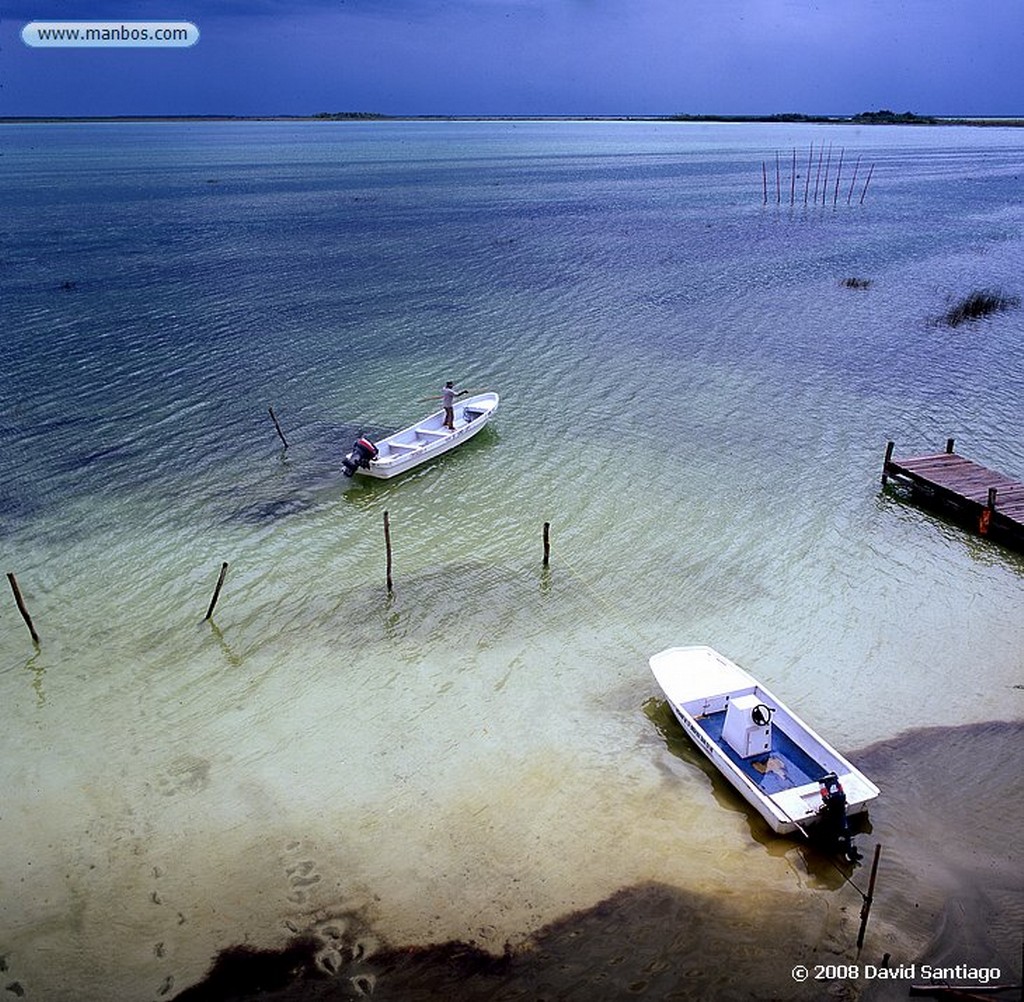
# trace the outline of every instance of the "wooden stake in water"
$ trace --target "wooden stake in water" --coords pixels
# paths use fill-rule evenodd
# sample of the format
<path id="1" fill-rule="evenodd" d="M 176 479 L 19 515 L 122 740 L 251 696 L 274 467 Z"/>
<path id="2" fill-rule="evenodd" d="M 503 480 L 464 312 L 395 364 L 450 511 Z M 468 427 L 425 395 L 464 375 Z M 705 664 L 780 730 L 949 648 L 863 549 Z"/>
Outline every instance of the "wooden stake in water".
<path id="1" fill-rule="evenodd" d="M 31 617 L 25 604 L 14 574 L 9 572 L 7 575 L 17 606 L 29 630 L 34 643 L 37 647 L 40 641 Z"/>
<path id="2" fill-rule="evenodd" d="M 220 571 L 213 595 L 210 602 L 204 621 L 209 621 L 211 618 L 219 597 L 223 585 L 228 567 L 228 562 L 223 562 Z"/>
<path id="3" fill-rule="evenodd" d="M 285 449 L 288 449 L 288 444 L 277 418 L 272 407 L 268 409 L 276 430 L 284 445 Z"/>
<path id="4" fill-rule="evenodd" d="M 790 204 L 792 208 L 795 202 L 796 165 L 796 149 L 794 146 L 792 157 L 791 182 L 791 197 Z"/>
<path id="5" fill-rule="evenodd" d="M 833 203 L 833 207 L 835 207 L 837 203 L 840 185 L 840 180 L 844 157 L 845 149 L 841 148 L 835 183 Z"/>
<path id="6" fill-rule="evenodd" d="M 386 583 L 387 591 L 390 596 L 393 592 L 392 561 L 392 550 L 389 515 L 388 511 L 383 512 L 383 524 L 386 554 Z"/>
<path id="7" fill-rule="evenodd" d="M 767 182 L 767 173 L 766 162 L 762 160 L 763 186 L 763 204 L 768 205 Z"/>
<path id="8" fill-rule="evenodd" d="M 550 550 L 550 522 L 544 522 L 543 527 L 543 565 L 545 568 L 549 566 Z"/>
<path id="9" fill-rule="evenodd" d="M 873 173 L 873 169 L 874 165 L 872 164 L 869 170 L 859 202 L 859 204 L 863 204 L 864 198 Z"/>
<path id="10" fill-rule="evenodd" d="M 804 205 L 807 206 L 808 199 L 810 175 L 813 164 L 813 141 L 810 146 L 808 165 L 806 173 L 805 182 Z"/>
<path id="11" fill-rule="evenodd" d="M 847 205 L 851 204 L 852 195 L 855 187 L 860 160 L 860 155 L 858 155 L 853 174 L 847 200 Z"/>
<path id="12" fill-rule="evenodd" d="M 776 153 L 776 176 L 777 198 L 777 204 L 781 204 L 781 180 L 780 161 L 778 151 Z"/>
<path id="13" fill-rule="evenodd" d="M 881 848 L 881 844 L 876 844 L 868 888 L 861 910 L 861 922 L 857 940 L 858 951 L 862 948 L 869 914 L 872 904 Z"/>

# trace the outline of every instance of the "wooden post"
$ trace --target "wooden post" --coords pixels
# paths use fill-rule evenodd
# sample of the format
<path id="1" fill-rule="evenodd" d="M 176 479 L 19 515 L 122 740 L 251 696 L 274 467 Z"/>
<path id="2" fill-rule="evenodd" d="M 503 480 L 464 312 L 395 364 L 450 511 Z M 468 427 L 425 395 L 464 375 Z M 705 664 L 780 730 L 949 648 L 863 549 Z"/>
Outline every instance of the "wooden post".
<path id="1" fill-rule="evenodd" d="M 814 204 L 817 204 L 817 198 L 819 186 L 821 178 L 822 165 L 824 148 L 824 142 L 819 149 L 819 154 L 815 184 L 814 199 Z"/>
<path id="2" fill-rule="evenodd" d="M 847 204 L 850 205 L 856 182 L 860 161 L 860 155 L 858 155 L 857 161 L 856 161 L 847 200 Z"/>
<path id="3" fill-rule="evenodd" d="M 777 204 L 781 204 L 781 183 L 780 160 L 778 150 L 776 153 L 776 176 L 777 198 Z"/>
<path id="4" fill-rule="evenodd" d="M 986 507 L 982 509 L 979 519 L 978 531 L 980 535 L 987 535 L 989 531 L 992 516 L 994 512 L 996 504 L 997 490 L 996 486 L 988 488 Z"/>
<path id="5" fill-rule="evenodd" d="M 223 561 L 213 595 L 210 602 L 204 621 L 209 621 L 211 618 L 223 585 L 228 567 L 228 563 Z"/>
<path id="6" fill-rule="evenodd" d="M 881 848 L 881 844 L 876 844 L 868 888 L 861 910 L 861 922 L 857 940 L 858 951 L 862 948 L 869 914 L 872 903 Z"/>
<path id="7" fill-rule="evenodd" d="M 766 161 L 762 161 L 763 185 L 763 204 L 768 205 L 767 180 Z"/>
<path id="8" fill-rule="evenodd" d="M 393 592 L 392 561 L 392 549 L 390 531 L 389 511 L 383 512 L 383 523 L 386 554 L 386 583 L 387 591 L 390 596 Z"/>
<path id="9" fill-rule="evenodd" d="M 37 647 L 40 642 L 31 617 L 26 607 L 14 574 L 9 572 L 7 576 L 18 608 L 29 630 L 34 643 Z"/>
<path id="10" fill-rule="evenodd" d="M 840 180 L 844 157 L 845 152 L 845 148 L 841 148 L 839 163 L 837 169 L 835 184 L 833 203 L 833 207 L 836 207 L 840 185 Z"/>
<path id="11" fill-rule="evenodd" d="M 890 440 L 887 444 L 883 466 L 883 470 L 881 480 L 883 486 L 887 485 L 888 475 L 888 466 L 892 458 L 895 442 Z"/>
<path id="12" fill-rule="evenodd" d="M 827 199 L 827 192 L 831 162 L 832 148 L 832 144 L 830 143 L 828 148 L 825 169 L 825 173 L 822 188 L 822 205 L 825 206 Z"/>
<path id="13" fill-rule="evenodd" d="M 948 454 L 952 454 L 954 452 L 955 440 L 954 438 L 948 438 L 946 442 L 945 452 Z"/>
<path id="14" fill-rule="evenodd" d="M 794 146 L 792 159 L 791 180 L 791 195 L 790 206 L 792 207 L 795 203 L 795 193 L 796 171 L 796 149 Z"/>
<path id="15" fill-rule="evenodd" d="M 268 410 L 278 434 L 284 445 L 287 450 L 288 444 L 278 421 L 271 406 Z"/>
<path id="16" fill-rule="evenodd" d="M 804 204 L 806 207 L 808 200 L 809 185 L 810 175 L 813 164 L 813 141 L 810 146 L 809 158 L 805 180 Z"/>
<path id="17" fill-rule="evenodd" d="M 543 525 L 543 567 L 549 567 L 550 547 L 550 522 L 545 521 Z"/>
<path id="18" fill-rule="evenodd" d="M 868 175 L 865 181 L 864 187 L 858 204 L 863 204 L 864 198 L 873 173 L 874 164 L 872 164 L 869 169 Z"/>

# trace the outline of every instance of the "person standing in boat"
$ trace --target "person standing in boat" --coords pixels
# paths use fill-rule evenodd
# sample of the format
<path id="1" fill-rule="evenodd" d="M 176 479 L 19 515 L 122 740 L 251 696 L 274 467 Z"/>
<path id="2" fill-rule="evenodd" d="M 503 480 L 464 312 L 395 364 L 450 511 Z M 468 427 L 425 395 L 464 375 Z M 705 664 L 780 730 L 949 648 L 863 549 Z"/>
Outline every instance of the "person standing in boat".
<path id="1" fill-rule="evenodd" d="M 442 391 L 441 399 L 443 408 L 445 413 L 444 422 L 444 427 L 450 430 L 454 431 L 454 402 L 456 398 L 463 395 L 469 391 L 463 390 L 456 390 L 453 381 L 447 381 Z"/>

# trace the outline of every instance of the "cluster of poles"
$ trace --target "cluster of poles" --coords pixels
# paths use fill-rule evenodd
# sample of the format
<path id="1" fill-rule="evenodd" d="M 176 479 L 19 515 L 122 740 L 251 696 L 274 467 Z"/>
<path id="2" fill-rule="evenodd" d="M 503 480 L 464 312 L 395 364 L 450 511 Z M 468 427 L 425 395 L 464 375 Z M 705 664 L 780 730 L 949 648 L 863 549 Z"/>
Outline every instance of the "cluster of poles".
<path id="1" fill-rule="evenodd" d="M 803 205 L 816 204 L 826 205 L 831 191 L 833 206 L 837 205 L 840 195 L 842 174 L 845 157 L 845 148 L 840 148 L 833 175 L 833 145 L 829 144 L 826 151 L 824 143 L 817 147 L 817 163 L 815 164 L 815 144 L 811 143 L 804 179 Z M 789 206 L 795 206 L 797 198 L 797 150 L 793 148 L 789 188 Z M 775 152 L 775 182 L 776 204 L 783 204 L 783 173 L 780 154 Z M 846 196 L 846 204 L 850 205 L 856 189 L 861 160 L 858 154 Z M 767 162 L 762 160 L 763 204 L 769 204 L 769 183 Z M 874 169 L 873 163 L 867 173 L 860 195 L 859 204 L 863 203 Z M 812 173 L 815 178 L 813 196 L 810 187 Z"/>
<path id="2" fill-rule="evenodd" d="M 14 573 L 8 573 L 7 576 L 16 605 L 30 633 L 34 645 L 38 648 L 40 644 L 40 638 L 28 609 Z M 385 585 L 389 596 L 394 593 L 393 556 L 389 511 L 383 511 L 383 526 L 386 561 Z M 229 566 L 228 562 L 222 562 L 215 588 L 203 621 L 211 620 L 223 587 Z M 550 567 L 550 522 L 543 522 L 543 552 L 542 565 L 545 570 Z"/>

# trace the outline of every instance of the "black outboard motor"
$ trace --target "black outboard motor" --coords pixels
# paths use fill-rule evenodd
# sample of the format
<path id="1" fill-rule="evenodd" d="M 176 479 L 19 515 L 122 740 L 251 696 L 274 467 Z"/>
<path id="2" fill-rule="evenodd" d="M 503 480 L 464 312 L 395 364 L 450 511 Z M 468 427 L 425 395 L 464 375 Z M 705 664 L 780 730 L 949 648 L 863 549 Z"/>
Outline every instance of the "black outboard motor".
<path id="1" fill-rule="evenodd" d="M 830 772 L 820 779 L 820 791 L 822 803 L 818 811 L 820 829 L 827 843 L 840 851 L 848 861 L 855 862 L 862 857 L 852 844 L 852 837 L 847 816 L 847 798 L 835 772 Z"/>
<path id="2" fill-rule="evenodd" d="M 342 462 L 345 477 L 351 477 L 358 468 L 368 468 L 370 461 L 377 457 L 379 450 L 372 442 L 365 438 L 360 438 L 354 444 L 351 451 L 345 456 Z"/>

